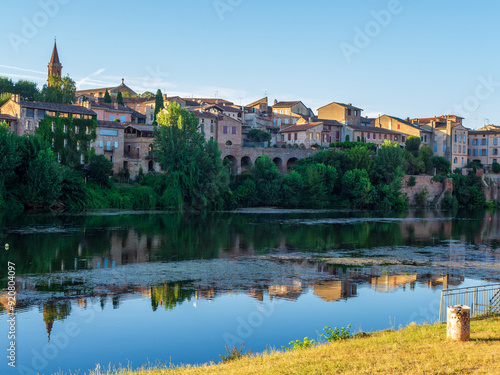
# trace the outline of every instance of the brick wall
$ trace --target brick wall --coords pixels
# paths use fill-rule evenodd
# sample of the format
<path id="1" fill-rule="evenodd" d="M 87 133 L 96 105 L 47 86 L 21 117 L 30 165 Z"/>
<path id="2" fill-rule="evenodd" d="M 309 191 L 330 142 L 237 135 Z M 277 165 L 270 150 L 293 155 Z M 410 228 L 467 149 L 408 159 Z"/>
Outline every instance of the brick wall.
<path id="1" fill-rule="evenodd" d="M 446 179 L 443 183 L 432 181 L 432 176 L 414 176 L 416 180 L 415 186 L 408 186 L 408 181 L 412 176 L 404 176 L 402 183 L 402 192 L 408 195 L 410 205 L 415 204 L 415 196 L 422 191 L 425 186 L 428 192 L 428 202 L 432 201 L 437 197 L 439 198 L 445 190 L 453 191 L 453 184 L 451 179 Z"/>

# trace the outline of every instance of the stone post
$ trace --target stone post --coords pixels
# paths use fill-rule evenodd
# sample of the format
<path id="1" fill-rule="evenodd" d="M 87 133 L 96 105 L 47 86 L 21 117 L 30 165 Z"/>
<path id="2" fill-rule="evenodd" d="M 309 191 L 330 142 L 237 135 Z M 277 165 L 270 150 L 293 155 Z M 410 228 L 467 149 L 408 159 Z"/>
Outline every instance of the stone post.
<path id="1" fill-rule="evenodd" d="M 470 341 L 470 307 L 463 305 L 456 305 L 454 306 L 448 306 L 447 311 L 447 338 L 456 341 Z"/>

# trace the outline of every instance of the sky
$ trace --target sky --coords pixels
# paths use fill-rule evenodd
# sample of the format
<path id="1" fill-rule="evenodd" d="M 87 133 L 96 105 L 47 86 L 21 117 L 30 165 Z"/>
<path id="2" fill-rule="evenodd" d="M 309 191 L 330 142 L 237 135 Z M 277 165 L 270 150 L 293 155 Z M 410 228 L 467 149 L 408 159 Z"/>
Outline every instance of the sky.
<path id="1" fill-rule="evenodd" d="M 80 89 L 117 86 L 125 78 L 125 83 L 137 92 L 161 90 L 169 96 L 219 97 L 244 105 L 268 95 L 271 104 L 276 100 L 300 100 L 316 113 L 318 108 L 333 101 L 349 103 L 364 109 L 363 115 L 371 117 L 386 114 L 403 118 L 428 117 L 446 114 L 463 116 L 466 127 L 477 128 L 489 123 L 500 124 L 500 51 L 498 47 L 500 3 L 488 1 L 442 0 L 360 0 L 356 1 L 236 0 L 133 1 L 129 0 L 24 0 L 2 3 L 2 34 L 0 38 L 0 76 L 35 81 L 41 88 L 45 81 L 55 35 L 64 75 L 70 75 Z"/>

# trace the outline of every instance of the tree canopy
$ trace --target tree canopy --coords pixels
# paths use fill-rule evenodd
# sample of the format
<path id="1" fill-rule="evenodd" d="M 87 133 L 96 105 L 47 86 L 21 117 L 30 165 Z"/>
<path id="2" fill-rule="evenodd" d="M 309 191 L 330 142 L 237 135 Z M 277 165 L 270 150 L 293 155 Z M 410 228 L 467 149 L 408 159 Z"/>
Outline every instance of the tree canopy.
<path id="1" fill-rule="evenodd" d="M 41 92 L 38 96 L 38 101 L 51 103 L 68 104 L 72 104 L 75 99 L 76 85 L 74 81 L 68 76 L 64 77 L 60 77 L 55 75 L 50 75 L 48 80 L 49 84 L 44 85 Z"/>
<path id="2" fill-rule="evenodd" d="M 111 97 L 108 90 L 106 89 L 104 96 L 104 103 L 112 103 Z"/>
<path id="3" fill-rule="evenodd" d="M 157 120 L 156 118 L 158 114 L 164 107 L 163 95 L 160 89 L 158 89 L 155 98 L 155 105 L 154 120 L 154 124 L 157 124 Z"/>
<path id="4" fill-rule="evenodd" d="M 166 110 L 159 112 L 157 118 L 158 125 L 155 136 L 154 144 L 154 153 L 162 169 L 166 171 L 169 177 L 168 186 L 164 194 L 172 207 L 172 208 L 201 210 L 212 207 L 216 207 L 222 202 L 217 202 L 223 190 L 228 184 L 228 172 L 223 166 L 220 156 L 221 154 L 215 141 L 207 141 L 200 131 L 199 122 L 195 115 L 181 107 L 176 103 L 170 103 Z"/>

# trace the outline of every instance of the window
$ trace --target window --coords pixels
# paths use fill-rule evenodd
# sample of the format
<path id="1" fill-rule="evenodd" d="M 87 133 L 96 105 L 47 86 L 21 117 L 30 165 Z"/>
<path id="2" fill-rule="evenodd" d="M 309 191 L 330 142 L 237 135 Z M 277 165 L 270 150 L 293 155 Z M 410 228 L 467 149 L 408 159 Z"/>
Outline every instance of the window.
<path id="1" fill-rule="evenodd" d="M 236 134 L 237 132 L 236 131 L 237 129 L 234 125 L 232 128 L 232 134 Z"/>
<path id="2" fill-rule="evenodd" d="M 458 152 L 461 153 L 461 145 L 459 145 L 458 148 Z"/>
<path id="3" fill-rule="evenodd" d="M 227 126 L 223 126 L 223 134 L 227 134 L 228 132 L 228 127 Z"/>
<path id="4" fill-rule="evenodd" d="M 210 126 L 210 132 L 213 133 L 214 131 L 214 126 L 212 123 Z"/>
<path id="5" fill-rule="evenodd" d="M 336 138 L 339 139 L 340 139 L 340 131 L 337 131 L 336 134 Z"/>
<path id="6" fill-rule="evenodd" d="M 67 147 L 67 139 L 64 139 L 64 147 Z"/>
<path id="7" fill-rule="evenodd" d="M 295 124 L 297 120 L 297 119 L 294 118 L 293 120 L 293 124 Z"/>
<path id="8" fill-rule="evenodd" d="M 446 151 L 446 145 L 443 145 L 443 153 L 447 152 Z"/>
<path id="9" fill-rule="evenodd" d="M 379 140 L 383 139 L 382 138 L 382 134 L 380 132 L 379 134 Z"/>
<path id="10" fill-rule="evenodd" d="M 478 155 L 478 151 L 479 150 L 475 149 L 473 151 L 473 156 L 477 156 Z"/>
<path id="11" fill-rule="evenodd" d="M 99 142 L 99 147 L 103 148 L 101 147 L 103 147 L 103 142 L 101 139 Z"/>
<path id="12" fill-rule="evenodd" d="M 427 135 L 425 135 L 424 138 L 424 142 L 427 142 Z"/>
<path id="13" fill-rule="evenodd" d="M 285 119 L 285 124 L 288 124 L 289 122 L 289 120 L 287 119 Z"/>
<path id="14" fill-rule="evenodd" d="M 311 139 L 312 141 L 313 137 L 313 133 L 309 133 L 309 139 Z"/>
<path id="15" fill-rule="evenodd" d="M 350 116 L 351 116 L 352 111 L 350 110 L 352 109 L 348 109 L 347 111 L 347 115 Z"/>
<path id="16" fill-rule="evenodd" d="M 58 164 L 59 163 L 61 162 L 61 157 L 59 152 L 57 155 Z"/>
<path id="17" fill-rule="evenodd" d="M 497 137 L 496 139 L 495 137 L 493 140 L 493 145 L 497 145 L 498 141 Z"/>
<path id="18" fill-rule="evenodd" d="M 482 138 L 484 139 L 481 139 L 481 145 L 487 145 L 488 143 L 486 138 Z"/>
<path id="19" fill-rule="evenodd" d="M 453 164 L 457 164 L 457 160 L 458 161 L 456 157 L 453 159 Z"/>
<path id="20" fill-rule="evenodd" d="M 455 133 L 454 138 L 454 142 L 457 142 L 457 136 Z"/>
<path id="21" fill-rule="evenodd" d="M 297 140 L 298 138 L 298 133 L 294 133 L 294 140 Z"/>
<path id="22" fill-rule="evenodd" d="M 481 149 L 481 156 L 487 156 L 487 150 L 485 149 Z"/>
<path id="23" fill-rule="evenodd" d="M 367 139 L 370 139 L 370 135 L 371 137 L 370 133 L 367 133 Z"/>
<path id="24" fill-rule="evenodd" d="M 291 138 L 291 133 L 288 133 L 288 139 L 290 142 Z"/>
<path id="25" fill-rule="evenodd" d="M 493 155 L 498 155 L 498 149 L 493 149 Z"/>
<path id="26" fill-rule="evenodd" d="M 115 115 L 109 115 L 109 121 L 114 121 L 115 119 Z"/>
<path id="27" fill-rule="evenodd" d="M 80 141 L 77 141 L 77 149 L 79 152 L 80 148 Z"/>
<path id="28" fill-rule="evenodd" d="M 438 149 L 437 145 L 434 145 L 434 152 L 437 153 L 437 149 Z"/>
<path id="29" fill-rule="evenodd" d="M 232 146 L 232 142 L 231 141 L 227 141 L 226 144 L 226 146 Z"/>
<path id="30" fill-rule="evenodd" d="M 56 123 L 52 122 L 52 127 L 51 125 L 52 131 L 53 132 L 55 132 L 55 124 Z"/>
<path id="31" fill-rule="evenodd" d="M 63 130 L 64 133 L 67 133 L 67 125 L 64 125 Z"/>
<path id="32" fill-rule="evenodd" d="M 397 127 L 398 130 L 400 130 L 400 124 L 398 124 Z"/>
<path id="33" fill-rule="evenodd" d="M 406 139 L 406 136 L 402 136 L 402 142 L 404 143 Z M 437 152 L 437 147 L 436 150 Z"/>
<path id="34" fill-rule="evenodd" d="M 316 140 L 320 140 L 320 133 L 316 133 Z"/>
<path id="35" fill-rule="evenodd" d="M 457 146 L 455 143 L 454 147 L 454 151 L 456 154 L 457 150 Z"/>
<path id="36" fill-rule="evenodd" d="M 464 163 L 464 159 L 465 158 L 461 157 L 461 165 L 465 164 Z"/>
<path id="37" fill-rule="evenodd" d="M 118 130 L 102 129 L 100 129 L 99 133 L 100 135 L 113 136 L 118 136 Z"/>
<path id="38" fill-rule="evenodd" d="M 358 111 L 356 110 L 354 110 L 354 116 L 357 116 L 358 115 Z"/>
<path id="39" fill-rule="evenodd" d="M 115 142 L 114 147 L 117 148 L 118 148 L 118 142 Z"/>
<path id="40" fill-rule="evenodd" d="M 27 108 L 26 111 L 26 117 L 33 118 L 34 116 L 34 109 L 30 108 Z"/>
<path id="41" fill-rule="evenodd" d="M 122 123 L 126 122 L 126 116 L 120 116 L 120 122 Z"/>
<path id="42" fill-rule="evenodd" d="M 201 132 L 204 132 L 204 125 L 202 122 L 201 127 Z"/>
<path id="43" fill-rule="evenodd" d="M 384 139 L 387 139 L 387 134 L 384 134 Z"/>
<path id="44" fill-rule="evenodd" d="M 86 128 L 86 134 L 89 134 L 90 132 L 88 125 Z"/>
<path id="45" fill-rule="evenodd" d="M 110 151 L 111 149 L 111 143 L 112 142 L 108 141 L 106 143 L 106 150 Z"/>

